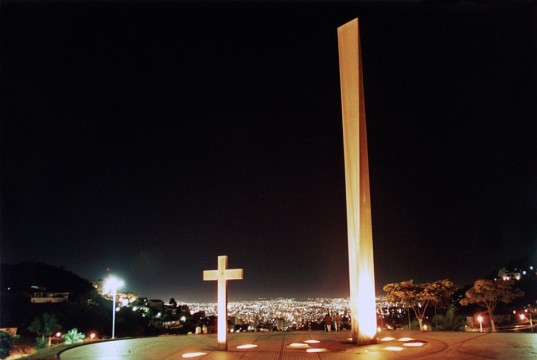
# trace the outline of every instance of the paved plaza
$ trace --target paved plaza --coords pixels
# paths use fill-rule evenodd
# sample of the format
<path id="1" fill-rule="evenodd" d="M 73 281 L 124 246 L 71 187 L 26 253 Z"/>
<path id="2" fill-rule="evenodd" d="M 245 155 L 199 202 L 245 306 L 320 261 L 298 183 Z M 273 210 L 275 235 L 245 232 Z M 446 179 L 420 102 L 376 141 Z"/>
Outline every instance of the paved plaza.
<path id="1" fill-rule="evenodd" d="M 149 359 L 238 360 L 260 359 L 265 360 L 333 360 L 370 359 L 492 359 L 537 359 L 537 334 L 529 333 L 482 333 L 395 331 L 380 333 L 378 344 L 360 347 L 355 346 L 347 340 L 351 333 L 346 331 L 329 333 L 317 331 L 303 332 L 282 332 L 230 334 L 228 351 L 218 351 L 216 335 L 184 335 L 108 341 L 75 347 L 57 354 L 61 360 L 78 360 L 101 359 L 105 360 L 124 359 Z"/>

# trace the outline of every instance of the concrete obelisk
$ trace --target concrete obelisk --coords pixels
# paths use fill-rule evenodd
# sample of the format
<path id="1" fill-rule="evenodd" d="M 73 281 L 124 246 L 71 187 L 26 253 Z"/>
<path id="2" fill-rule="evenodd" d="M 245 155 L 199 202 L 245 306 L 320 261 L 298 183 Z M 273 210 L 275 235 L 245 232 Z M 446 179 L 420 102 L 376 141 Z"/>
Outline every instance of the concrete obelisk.
<path id="1" fill-rule="evenodd" d="M 350 303 L 352 322 L 352 336 L 353 342 L 362 345 L 374 343 L 377 328 L 376 319 L 374 267 L 369 174 L 365 111 L 360 41 L 358 19 L 355 19 L 337 28 L 338 40 L 343 128 L 347 215 L 349 261 Z"/>

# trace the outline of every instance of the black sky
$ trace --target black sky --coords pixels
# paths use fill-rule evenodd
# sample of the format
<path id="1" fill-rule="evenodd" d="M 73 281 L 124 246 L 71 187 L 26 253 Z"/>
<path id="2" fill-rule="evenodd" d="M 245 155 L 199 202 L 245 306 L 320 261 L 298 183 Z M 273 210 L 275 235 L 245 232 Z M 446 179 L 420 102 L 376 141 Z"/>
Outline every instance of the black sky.
<path id="1" fill-rule="evenodd" d="M 33 260 L 62 266 L 88 279 L 103 278 L 107 267 L 127 281 L 127 288 L 144 296 L 191 301 L 213 300 L 216 285 L 202 282 L 202 270 L 215 268 L 217 255 L 228 254 L 231 267 L 244 267 L 246 280 L 232 284 L 230 299 L 251 299 L 261 296 L 348 296 L 345 199 L 336 27 L 359 16 L 361 29 L 371 177 L 377 293 L 385 283 L 413 279 L 418 282 L 449 278 L 462 286 L 529 252 L 537 261 L 537 151 L 536 147 L 537 91 L 537 6 L 530 3 L 446 2 L 439 4 L 415 2 L 182 2 L 176 1 L 22 2 L 4 1 L 1 5 L 1 37 L 2 131 L 1 135 L 2 261 L 10 263 Z"/>

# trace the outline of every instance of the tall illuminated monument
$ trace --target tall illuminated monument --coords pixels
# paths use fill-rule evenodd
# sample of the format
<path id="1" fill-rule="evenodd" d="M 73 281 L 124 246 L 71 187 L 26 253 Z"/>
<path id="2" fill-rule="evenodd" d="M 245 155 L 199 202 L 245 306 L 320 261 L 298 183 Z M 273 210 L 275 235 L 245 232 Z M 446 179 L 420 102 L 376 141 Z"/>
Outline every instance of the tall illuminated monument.
<path id="1" fill-rule="evenodd" d="M 376 342 L 375 336 L 377 328 L 376 319 L 374 269 L 371 211 L 366 125 L 361 55 L 358 18 L 337 28 L 338 39 L 343 129 L 346 193 L 349 260 L 350 303 L 352 322 L 352 341 L 360 345 L 366 345 Z"/>

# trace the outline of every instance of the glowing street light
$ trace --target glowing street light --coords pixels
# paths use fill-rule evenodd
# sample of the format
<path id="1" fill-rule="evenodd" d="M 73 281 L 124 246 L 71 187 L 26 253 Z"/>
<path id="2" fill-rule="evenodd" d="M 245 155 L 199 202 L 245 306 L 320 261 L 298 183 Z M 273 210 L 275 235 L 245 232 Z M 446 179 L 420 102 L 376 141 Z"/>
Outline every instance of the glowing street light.
<path id="1" fill-rule="evenodd" d="M 478 321 L 480 325 L 480 332 L 483 332 L 482 321 L 483 323 L 483 318 L 480 314 L 477 318 Z"/>
<path id="2" fill-rule="evenodd" d="M 533 327 L 532 314 L 531 307 L 529 312 L 527 307 L 525 310 L 525 312 L 529 315 L 529 319 L 530 327 L 531 331 L 533 331 Z"/>
<path id="3" fill-rule="evenodd" d="M 122 287 L 124 284 L 123 280 L 121 280 L 112 276 L 109 276 L 105 281 L 103 285 L 105 292 L 112 292 L 113 301 L 112 312 L 112 334 L 111 338 L 114 339 L 115 337 L 115 323 L 116 303 L 117 289 Z"/>

